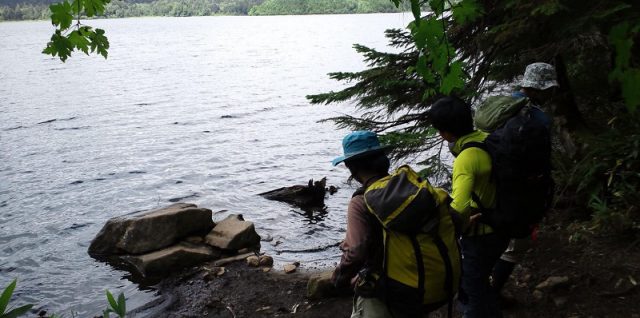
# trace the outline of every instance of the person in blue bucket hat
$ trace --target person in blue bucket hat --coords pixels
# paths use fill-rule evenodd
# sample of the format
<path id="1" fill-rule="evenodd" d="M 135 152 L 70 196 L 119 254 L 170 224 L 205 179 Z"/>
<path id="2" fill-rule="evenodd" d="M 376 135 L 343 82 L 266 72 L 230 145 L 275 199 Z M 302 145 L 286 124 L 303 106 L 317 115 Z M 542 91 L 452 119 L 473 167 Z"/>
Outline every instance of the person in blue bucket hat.
<path id="1" fill-rule="evenodd" d="M 347 211 L 347 232 L 344 240 L 340 245 L 342 254 L 340 262 L 335 269 L 332 276 L 332 282 L 336 288 L 341 289 L 352 288 L 356 290 L 351 318 L 368 317 L 391 317 L 385 303 L 372 295 L 373 290 L 366 291 L 364 279 L 368 272 L 375 272 L 381 270 L 383 251 L 382 227 L 372 214 L 368 212 L 363 196 L 364 190 L 370 184 L 387 175 L 390 166 L 390 162 L 384 151 L 390 147 L 381 145 L 376 134 L 370 131 L 354 131 L 343 138 L 342 145 L 344 154 L 334 159 L 331 163 L 335 166 L 343 162 L 349 168 L 352 177 L 362 185 L 353 195 L 349 203 Z"/>
<path id="2" fill-rule="evenodd" d="M 343 138 L 342 144 L 344 155 L 336 158 L 331 162 L 335 166 L 347 160 L 382 152 L 390 147 L 381 145 L 376 134 L 370 131 L 354 131 Z"/>
<path id="3" fill-rule="evenodd" d="M 445 190 L 435 188 L 408 166 L 402 166 L 390 173 L 390 161 L 385 151 L 391 147 L 381 145 L 376 134 L 370 131 L 355 131 L 343 138 L 342 145 L 344 154 L 332 161 L 334 166 L 343 162 L 350 172 L 352 178 L 362 186 L 353 193 L 347 211 L 347 229 L 345 239 L 340 245 L 342 252 L 341 260 L 333 272 L 331 280 L 336 288 L 341 289 L 349 287 L 354 288 L 355 294 L 351 318 L 426 318 L 430 312 L 452 302 L 460 272 L 456 263 L 459 257 L 455 236 L 454 225 L 448 210 L 448 196 Z"/>

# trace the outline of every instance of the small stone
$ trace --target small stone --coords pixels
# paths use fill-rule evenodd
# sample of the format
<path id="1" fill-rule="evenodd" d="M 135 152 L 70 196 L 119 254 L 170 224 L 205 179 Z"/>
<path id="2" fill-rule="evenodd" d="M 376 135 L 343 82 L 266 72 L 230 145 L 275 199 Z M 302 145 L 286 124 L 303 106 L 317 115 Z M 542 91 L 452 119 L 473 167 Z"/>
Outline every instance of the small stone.
<path id="1" fill-rule="evenodd" d="M 559 276 L 551 276 L 541 283 L 534 288 L 539 289 L 552 289 L 558 287 L 560 287 L 566 285 L 569 281 L 569 277 L 567 276 L 557 277 Z"/>
<path id="2" fill-rule="evenodd" d="M 225 272 L 225 267 L 213 267 L 211 270 L 212 273 L 217 277 L 218 277 L 222 276 Z"/>
<path id="3" fill-rule="evenodd" d="M 266 268 L 262 268 L 262 271 L 266 273 L 267 272 L 271 271 L 271 268 L 269 267 L 264 267 Z"/>
<path id="4" fill-rule="evenodd" d="M 272 257 L 267 255 L 261 255 L 259 258 L 259 265 L 262 266 L 270 267 L 273 266 L 274 261 Z"/>
<path id="5" fill-rule="evenodd" d="M 259 308 L 255 311 L 258 312 L 265 311 L 271 309 L 271 307 L 270 306 L 267 306 Z"/>
<path id="6" fill-rule="evenodd" d="M 560 307 L 564 306 L 567 302 L 568 301 L 567 297 L 559 296 L 561 297 L 557 297 L 553 298 L 553 300 L 554 304 L 558 307 Z"/>
<path id="7" fill-rule="evenodd" d="M 253 255 L 246 258 L 246 260 L 247 264 L 251 267 L 258 267 L 259 265 L 259 260 L 258 256 Z"/>
<path id="8" fill-rule="evenodd" d="M 620 288 L 624 281 L 623 279 L 619 279 L 616 283 L 614 287 L 614 289 L 620 289 Z"/>
<path id="9" fill-rule="evenodd" d="M 540 301 L 544 298 L 544 294 L 543 292 L 539 290 L 535 290 L 533 293 L 533 297 L 536 301 Z"/>
<path id="10" fill-rule="evenodd" d="M 288 264 L 284 265 L 284 272 L 288 274 L 293 273 L 295 272 L 298 266 L 294 263 L 295 264 Z"/>
<path id="11" fill-rule="evenodd" d="M 202 267 L 205 272 L 204 276 L 203 274 L 203 279 L 206 281 L 210 281 L 216 277 L 218 277 L 222 276 L 225 272 L 225 268 L 216 266 L 214 267 Z"/>

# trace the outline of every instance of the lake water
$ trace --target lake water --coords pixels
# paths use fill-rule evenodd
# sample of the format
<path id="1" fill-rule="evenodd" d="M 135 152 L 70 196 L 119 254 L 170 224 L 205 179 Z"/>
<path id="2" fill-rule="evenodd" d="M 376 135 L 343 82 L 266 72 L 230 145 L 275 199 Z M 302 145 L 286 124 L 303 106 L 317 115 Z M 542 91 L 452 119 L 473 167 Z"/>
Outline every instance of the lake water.
<path id="1" fill-rule="evenodd" d="M 327 78 L 327 72 L 362 70 L 365 66 L 351 45 L 357 43 L 384 49 L 387 43 L 382 32 L 388 28 L 402 28 L 411 21 L 411 14 L 246 17 L 150 18 L 86 21 L 89 25 L 104 28 L 111 43 L 108 59 L 77 54 L 65 63 L 40 53 L 54 29 L 48 22 L 0 23 L 0 287 L 18 277 L 17 304 L 28 302 L 57 313 L 77 312 L 80 318 L 99 313 L 106 305 L 104 289 L 127 295 L 129 309 L 153 299 L 154 291 L 142 291 L 126 278 L 127 273 L 91 259 L 86 252 L 89 242 L 109 218 L 136 211 L 166 206 L 175 201 L 191 202 L 213 210 L 216 221 L 231 213 L 242 213 L 246 219 L 255 222 L 258 233 L 283 242 L 277 246 L 263 242 L 263 251 L 275 256 L 277 263 L 301 261 L 303 268 L 330 267 L 340 259 L 337 246 L 344 236 L 346 204 L 352 191 L 345 183 L 348 174 L 344 166 L 332 167 L 329 161 L 341 153 L 340 141 L 346 132 L 317 120 L 353 111 L 351 105 L 311 106 L 303 96 L 341 88 L 340 84 Z M 311 178 L 325 178 L 342 190 L 327 199 L 326 213 L 310 215 L 284 203 L 265 200 L 255 194 L 280 187 L 306 183 Z"/>

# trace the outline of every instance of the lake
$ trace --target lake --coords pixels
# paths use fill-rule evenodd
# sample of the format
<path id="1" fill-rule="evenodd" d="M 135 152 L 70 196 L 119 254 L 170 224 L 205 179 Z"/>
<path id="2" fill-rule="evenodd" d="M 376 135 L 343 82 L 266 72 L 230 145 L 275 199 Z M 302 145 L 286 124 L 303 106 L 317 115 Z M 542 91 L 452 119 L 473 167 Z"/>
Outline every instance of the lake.
<path id="1" fill-rule="evenodd" d="M 346 207 L 353 188 L 345 183 L 349 173 L 344 166 L 332 167 L 330 161 L 341 153 L 341 139 L 347 132 L 318 120 L 353 111 L 353 105 L 311 106 L 304 96 L 342 88 L 341 84 L 329 79 L 326 74 L 333 71 L 357 71 L 366 67 L 351 45 L 357 43 L 385 50 L 387 42 L 383 33 L 388 28 L 404 28 L 412 19 L 411 14 L 350 15 L 245 17 L 141 18 L 83 21 L 92 26 L 105 29 L 111 43 L 108 59 L 77 53 L 65 63 L 40 53 L 54 30 L 47 21 L 0 23 L 0 217 L 0 286 L 5 286 L 15 278 L 19 279 L 14 304 L 31 303 L 55 313 L 85 317 L 100 313 L 106 305 L 104 291 L 125 292 L 130 310 L 153 299 L 154 290 L 143 290 L 127 279 L 128 274 L 89 257 L 86 251 L 91 240 L 109 218 L 141 210 L 157 208 L 177 202 L 190 202 L 213 210 L 215 221 L 235 212 L 254 222 L 258 233 L 282 242 L 278 245 L 263 242 L 262 251 L 274 256 L 277 265 L 299 260 L 304 268 L 332 267 L 339 260 L 340 252 L 336 246 L 344 238 Z M 340 187 L 339 193 L 328 197 L 326 212 L 309 214 L 284 203 L 265 200 L 258 193 L 327 176 L 328 184 Z"/>

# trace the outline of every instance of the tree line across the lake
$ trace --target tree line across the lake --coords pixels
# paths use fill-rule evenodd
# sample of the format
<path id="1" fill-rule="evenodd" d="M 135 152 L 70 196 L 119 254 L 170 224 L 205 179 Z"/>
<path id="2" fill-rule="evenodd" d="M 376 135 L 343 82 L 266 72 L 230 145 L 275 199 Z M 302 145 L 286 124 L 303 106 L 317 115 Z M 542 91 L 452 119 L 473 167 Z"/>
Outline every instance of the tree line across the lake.
<path id="1" fill-rule="evenodd" d="M 387 0 L 150 0 L 114 0 L 105 7 L 104 17 L 172 16 L 180 17 L 187 16 L 233 15 L 276 15 L 299 14 L 337 14 L 395 12 L 401 11 L 391 1 Z M 64 0 L 4 0 L 0 5 L 0 21 L 19 20 L 37 20 L 48 19 L 51 14 L 49 7 L 50 3 L 60 2 Z"/>

